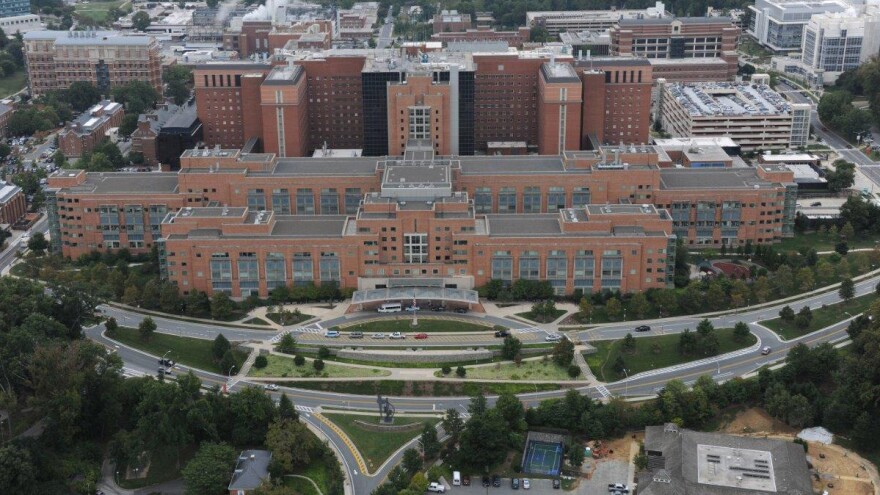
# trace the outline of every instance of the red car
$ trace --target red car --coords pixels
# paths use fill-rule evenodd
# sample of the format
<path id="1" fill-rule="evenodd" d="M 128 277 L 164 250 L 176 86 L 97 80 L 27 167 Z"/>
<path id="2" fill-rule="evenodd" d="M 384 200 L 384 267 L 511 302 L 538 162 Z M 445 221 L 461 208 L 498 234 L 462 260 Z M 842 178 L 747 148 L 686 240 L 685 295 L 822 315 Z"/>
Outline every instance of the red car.
<path id="1" fill-rule="evenodd" d="M 415 339 L 427 339 L 428 337 L 429 336 L 425 333 L 419 333 L 414 336 Z"/>

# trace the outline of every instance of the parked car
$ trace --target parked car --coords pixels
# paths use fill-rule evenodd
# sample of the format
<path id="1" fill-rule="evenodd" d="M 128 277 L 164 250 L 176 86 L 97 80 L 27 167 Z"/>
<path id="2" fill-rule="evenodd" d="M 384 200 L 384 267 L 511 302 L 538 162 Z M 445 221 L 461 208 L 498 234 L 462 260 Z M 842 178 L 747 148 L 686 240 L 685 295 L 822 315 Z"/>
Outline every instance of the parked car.
<path id="1" fill-rule="evenodd" d="M 506 337 L 510 335 L 510 332 L 507 330 L 499 330 L 494 333 L 495 338 L 501 338 Z"/>
<path id="2" fill-rule="evenodd" d="M 500 487 L 501 485 L 501 479 L 499 475 L 495 473 L 492 477 L 492 485 L 495 487 Z"/>
<path id="3" fill-rule="evenodd" d="M 465 474 L 462 478 L 462 485 L 465 486 L 470 486 L 471 484 L 471 480 L 470 475 Z"/>
<path id="4" fill-rule="evenodd" d="M 522 488 L 527 490 L 530 489 L 530 480 L 527 478 L 523 478 L 522 481 Z"/>
<path id="5" fill-rule="evenodd" d="M 423 340 L 428 338 L 428 334 L 424 333 L 419 333 L 415 335 L 414 338 L 419 340 Z"/>
<path id="6" fill-rule="evenodd" d="M 641 326 L 637 326 L 634 330 L 637 332 L 646 332 L 651 330 L 651 327 L 647 325 L 639 325 Z"/>
<path id="7" fill-rule="evenodd" d="M 332 330 L 328 330 L 326 331 L 325 332 L 324 337 L 329 338 L 337 338 L 341 335 L 339 331 Z"/>
<path id="8" fill-rule="evenodd" d="M 391 339 L 404 339 L 405 337 L 405 335 L 400 332 L 394 332 L 389 335 L 390 340 Z"/>
<path id="9" fill-rule="evenodd" d="M 442 312 L 446 310 L 447 309 L 443 306 L 432 306 L 430 309 L 435 312 Z"/>
<path id="10" fill-rule="evenodd" d="M 431 482 L 429 485 L 427 490 L 430 492 L 443 493 L 445 492 L 445 486 L 437 482 Z"/>
<path id="11" fill-rule="evenodd" d="M 772 349 L 769 347 L 763 347 L 761 351 L 761 355 L 767 355 L 771 353 Z"/>
<path id="12" fill-rule="evenodd" d="M 558 342 L 562 339 L 562 335 L 554 333 L 550 333 L 545 337 L 545 341 L 550 342 Z"/>
<path id="13" fill-rule="evenodd" d="M 485 487 L 489 487 L 491 483 L 490 478 L 488 475 L 483 475 L 482 478 L 482 486 Z"/>
<path id="14" fill-rule="evenodd" d="M 362 339 L 364 336 L 363 332 L 359 331 L 354 331 L 349 334 L 349 338 L 354 339 Z"/>
<path id="15" fill-rule="evenodd" d="M 383 339 L 385 338 L 385 334 L 383 333 L 375 333 L 371 335 L 371 338 L 376 339 Z"/>
<path id="16" fill-rule="evenodd" d="M 559 479 L 553 479 L 552 484 L 552 488 L 555 489 L 560 489 L 561 487 L 561 483 Z"/>
<path id="17" fill-rule="evenodd" d="M 420 307 L 416 305 L 411 305 L 406 308 L 406 311 L 415 312 L 420 310 Z"/>
<path id="18" fill-rule="evenodd" d="M 279 389 L 278 385 L 269 383 L 271 384 L 266 384 L 264 387 L 264 389 L 271 391 L 278 391 Z"/>
<path id="19" fill-rule="evenodd" d="M 455 313 L 462 314 L 464 314 L 468 312 L 468 309 L 466 308 L 457 308 L 455 311 Z"/>
<path id="20" fill-rule="evenodd" d="M 519 478 L 513 477 L 515 478 L 511 478 L 511 488 L 515 490 L 518 490 L 520 486 L 520 482 Z"/>

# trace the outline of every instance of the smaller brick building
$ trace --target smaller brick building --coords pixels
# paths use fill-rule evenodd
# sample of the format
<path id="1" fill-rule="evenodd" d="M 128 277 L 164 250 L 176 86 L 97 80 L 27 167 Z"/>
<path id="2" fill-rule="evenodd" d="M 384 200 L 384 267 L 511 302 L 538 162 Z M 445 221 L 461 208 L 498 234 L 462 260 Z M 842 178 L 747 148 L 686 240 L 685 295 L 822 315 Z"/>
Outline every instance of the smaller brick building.
<path id="1" fill-rule="evenodd" d="M 12 225 L 24 217 L 27 211 L 26 199 L 21 188 L 15 185 L 0 181 L 0 224 Z"/>
<path id="2" fill-rule="evenodd" d="M 132 144 L 131 151 L 142 153 L 145 159 L 144 163 L 152 167 L 162 164 L 168 169 L 175 170 L 179 169 L 180 157 L 184 150 L 194 148 L 202 141 L 202 125 L 197 116 L 194 100 L 182 106 L 171 104 L 164 104 L 149 114 L 140 114 L 137 128 L 131 135 Z"/>
<path id="3" fill-rule="evenodd" d="M 8 133 L 8 125 L 9 119 L 13 116 L 15 110 L 14 106 L 10 104 L 0 103 L 0 138 L 5 138 Z"/>
<path id="4" fill-rule="evenodd" d="M 123 106 L 119 103 L 104 100 L 89 109 L 71 122 L 59 133 L 59 145 L 62 152 L 68 157 L 78 157 L 85 153 L 90 151 L 101 141 L 105 138 L 108 130 L 121 125 L 124 115 Z"/>

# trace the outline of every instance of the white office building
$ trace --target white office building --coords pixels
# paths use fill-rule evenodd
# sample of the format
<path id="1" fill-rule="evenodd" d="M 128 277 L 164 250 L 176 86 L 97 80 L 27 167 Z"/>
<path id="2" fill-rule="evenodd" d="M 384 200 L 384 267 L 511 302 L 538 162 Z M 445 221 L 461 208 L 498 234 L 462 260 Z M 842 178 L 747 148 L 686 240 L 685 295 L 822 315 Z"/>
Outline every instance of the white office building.
<path id="1" fill-rule="evenodd" d="M 801 50 L 804 28 L 815 14 L 839 13 L 851 11 L 851 6 L 846 0 L 756 0 L 755 4 L 748 7 L 752 12 L 752 17 L 747 31 L 757 39 L 760 44 L 776 52 L 786 53 L 791 52 L 797 52 Z"/>

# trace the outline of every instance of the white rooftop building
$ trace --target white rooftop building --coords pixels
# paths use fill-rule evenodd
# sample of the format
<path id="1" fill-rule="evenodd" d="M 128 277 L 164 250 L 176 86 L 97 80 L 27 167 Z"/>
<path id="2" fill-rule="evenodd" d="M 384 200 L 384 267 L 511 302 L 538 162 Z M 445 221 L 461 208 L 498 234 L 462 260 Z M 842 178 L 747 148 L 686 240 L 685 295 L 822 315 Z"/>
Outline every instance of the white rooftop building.
<path id="1" fill-rule="evenodd" d="M 852 12 L 854 8 L 845 0 L 756 0 L 755 4 L 748 7 L 752 12 L 752 17 L 747 31 L 763 45 L 776 52 L 785 52 L 800 51 L 801 47 L 804 28 L 813 15 L 829 13 Z"/>

